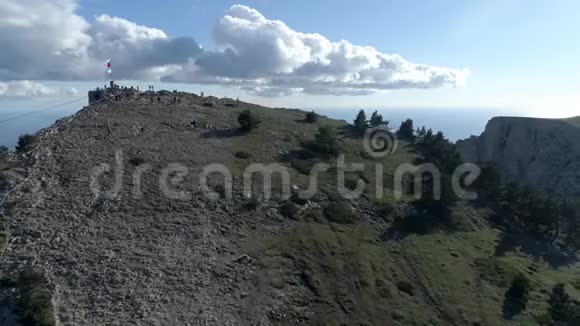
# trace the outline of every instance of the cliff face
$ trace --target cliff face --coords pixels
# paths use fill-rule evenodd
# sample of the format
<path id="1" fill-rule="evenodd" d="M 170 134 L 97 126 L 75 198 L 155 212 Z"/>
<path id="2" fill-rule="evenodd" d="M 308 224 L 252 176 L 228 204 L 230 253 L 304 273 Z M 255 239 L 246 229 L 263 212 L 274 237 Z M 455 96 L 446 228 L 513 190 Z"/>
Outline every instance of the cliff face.
<path id="1" fill-rule="evenodd" d="M 514 181 L 523 185 L 528 185 L 537 190 L 560 195 L 570 198 L 577 198 L 580 193 L 580 141 L 580 127 L 566 120 L 544 119 L 513 117 L 496 117 L 489 121 L 484 132 L 479 137 L 473 136 L 469 139 L 457 141 L 457 148 L 465 161 L 478 163 L 493 162 L 500 168 L 503 179 L 507 182 Z"/>

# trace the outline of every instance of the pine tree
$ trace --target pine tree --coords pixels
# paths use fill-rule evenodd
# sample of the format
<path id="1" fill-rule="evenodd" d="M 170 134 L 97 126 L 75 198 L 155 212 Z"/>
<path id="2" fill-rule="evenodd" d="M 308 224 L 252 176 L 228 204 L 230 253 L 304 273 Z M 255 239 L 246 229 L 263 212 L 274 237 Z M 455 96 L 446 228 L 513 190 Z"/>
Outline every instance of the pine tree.
<path id="1" fill-rule="evenodd" d="M 327 157 L 337 155 L 339 152 L 339 144 L 337 139 L 335 130 L 328 126 L 319 126 L 319 131 L 315 136 L 314 141 L 309 142 L 305 143 L 305 147 L 310 150 Z"/>
<path id="2" fill-rule="evenodd" d="M 571 301 L 570 296 L 566 293 L 564 284 L 561 283 L 554 286 L 548 300 L 549 305 L 548 310 L 548 314 L 551 320 L 552 321 L 558 323 L 567 323 L 571 321 L 573 317 L 572 315 L 573 309 Z"/>
<path id="3" fill-rule="evenodd" d="M 493 200 L 498 199 L 501 189 L 500 190 L 501 180 L 498 168 L 492 163 L 486 163 L 481 169 L 481 173 L 474 186 L 482 192 L 486 198 Z"/>
<path id="4" fill-rule="evenodd" d="M 246 111 L 241 112 L 238 117 L 238 123 L 239 121 L 241 131 L 246 132 L 248 132 L 257 127 L 261 122 L 259 119 L 248 110 L 244 110 Z"/>
<path id="5" fill-rule="evenodd" d="M 373 128 L 374 127 L 378 126 L 384 123 L 382 115 L 379 114 L 378 111 L 374 111 L 371 116 L 370 120 L 370 124 Z"/>
<path id="6" fill-rule="evenodd" d="M 313 111 L 309 112 L 308 112 L 305 117 L 305 121 L 309 123 L 313 123 L 317 121 L 318 119 L 318 115 Z"/>
<path id="7" fill-rule="evenodd" d="M 19 137 L 18 143 L 16 147 L 16 151 L 19 153 L 23 153 L 26 152 L 32 148 L 32 144 L 36 141 L 36 137 L 34 135 L 28 134 L 24 134 Z"/>
<path id="8" fill-rule="evenodd" d="M 413 141 L 415 137 L 413 124 L 413 120 L 409 119 L 406 120 L 402 122 L 398 132 L 398 136 L 402 139 Z"/>
<path id="9" fill-rule="evenodd" d="M 503 311 L 503 315 L 505 319 L 512 319 L 516 315 L 520 313 L 526 309 L 530 287 L 530 283 L 528 279 L 520 275 L 515 278 L 512 282 L 509 289 L 506 292 L 504 298 Z"/>
<path id="10" fill-rule="evenodd" d="M 416 133 L 418 139 L 422 140 L 426 135 L 427 131 L 425 126 L 422 126 L 422 128 L 417 128 Z"/>
<path id="11" fill-rule="evenodd" d="M 360 110 L 357 115 L 354 121 L 354 127 L 357 132 L 361 135 L 365 133 L 368 128 L 368 123 L 367 121 L 365 112 L 362 110 Z"/>

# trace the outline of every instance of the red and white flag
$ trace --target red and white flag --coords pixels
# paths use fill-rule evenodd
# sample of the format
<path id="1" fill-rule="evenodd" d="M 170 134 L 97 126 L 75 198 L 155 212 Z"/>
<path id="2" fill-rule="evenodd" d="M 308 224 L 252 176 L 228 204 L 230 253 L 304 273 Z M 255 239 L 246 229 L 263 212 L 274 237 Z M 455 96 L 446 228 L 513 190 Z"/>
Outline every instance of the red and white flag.
<path id="1" fill-rule="evenodd" d="M 107 68 L 107 73 L 110 75 L 112 75 L 112 64 L 110 59 L 108 59 L 107 62 L 106 66 Z"/>

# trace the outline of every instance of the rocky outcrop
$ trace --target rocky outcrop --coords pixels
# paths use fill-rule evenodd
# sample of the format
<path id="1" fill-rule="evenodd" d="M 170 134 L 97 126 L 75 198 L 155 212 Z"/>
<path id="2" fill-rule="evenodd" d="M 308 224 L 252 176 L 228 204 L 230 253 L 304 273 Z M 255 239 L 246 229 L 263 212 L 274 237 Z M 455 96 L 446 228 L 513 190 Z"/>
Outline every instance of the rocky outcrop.
<path id="1" fill-rule="evenodd" d="M 492 162 L 499 167 L 504 181 L 509 182 L 514 181 L 522 185 L 528 185 L 537 190 L 563 196 L 567 198 L 577 198 L 580 194 L 580 127 L 566 120 L 513 117 L 496 117 L 489 121 L 484 132 L 479 137 L 473 136 L 469 139 L 457 141 L 457 148 L 465 161 L 477 163 Z"/>

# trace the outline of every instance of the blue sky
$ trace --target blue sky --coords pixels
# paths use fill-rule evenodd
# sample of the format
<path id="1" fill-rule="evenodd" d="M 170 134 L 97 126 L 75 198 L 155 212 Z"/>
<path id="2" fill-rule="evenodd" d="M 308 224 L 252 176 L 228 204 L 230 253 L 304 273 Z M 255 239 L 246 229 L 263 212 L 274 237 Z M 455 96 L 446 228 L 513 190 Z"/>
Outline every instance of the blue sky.
<path id="1" fill-rule="evenodd" d="M 91 25 L 102 13 L 144 26 L 161 30 L 170 37 L 191 37 L 206 49 L 213 50 L 217 48 L 212 31 L 229 8 L 236 4 L 242 4 L 254 9 L 270 20 L 279 20 L 295 31 L 305 33 L 319 33 L 332 42 L 345 40 L 354 45 L 372 47 L 381 53 L 396 54 L 413 63 L 452 69 L 470 69 L 462 87 L 434 87 L 427 89 L 407 89 L 383 90 L 360 96 L 302 93 L 278 97 L 266 97 L 217 84 L 179 83 L 174 88 L 200 90 L 221 95 L 237 96 L 267 105 L 301 107 L 439 107 L 464 109 L 487 107 L 507 108 L 529 115 L 550 117 L 580 115 L 580 46 L 577 33 L 580 29 L 580 2 L 572 0 L 551 1 L 521 0 L 454 1 L 450 0 L 397 1 L 391 0 L 361 0 L 357 1 L 329 0 L 308 1 L 304 0 L 288 1 L 261 0 L 237 1 L 166 0 L 162 2 L 150 0 L 132 1 L 104 0 L 81 0 L 73 13 L 82 17 Z M 43 75 L 37 80 L 56 87 L 74 87 L 81 93 L 94 86 L 90 80 L 46 81 Z M 65 97 L 64 92 L 56 92 L 61 97 Z M 0 98 L 0 104 L 9 100 Z"/>

